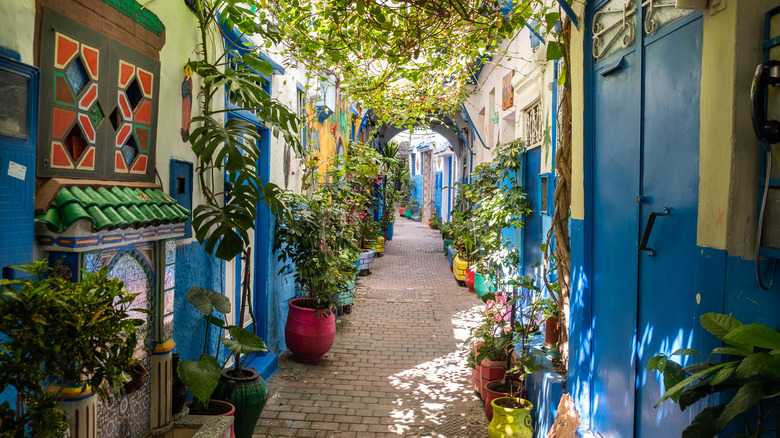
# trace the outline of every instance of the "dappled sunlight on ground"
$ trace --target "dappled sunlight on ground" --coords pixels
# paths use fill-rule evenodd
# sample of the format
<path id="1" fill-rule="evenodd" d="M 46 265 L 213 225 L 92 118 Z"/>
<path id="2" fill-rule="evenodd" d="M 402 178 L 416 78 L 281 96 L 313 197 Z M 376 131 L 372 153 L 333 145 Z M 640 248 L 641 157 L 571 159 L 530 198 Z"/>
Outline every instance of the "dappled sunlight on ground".
<path id="1" fill-rule="evenodd" d="M 464 343 L 480 320 L 479 311 L 485 307 L 471 292 L 457 285 L 450 271 L 439 234 L 426 226 L 403 219 L 396 223 L 395 238 L 387 244 L 384 257 L 376 259 L 371 275 L 358 280 L 352 314 L 341 317 L 333 347 L 317 365 L 296 363 L 287 352 L 280 357 L 280 371 L 268 382 L 272 395 L 252 438 L 284 436 L 313 437 L 380 437 L 389 436 L 452 438 L 486 437 L 488 423 L 485 417 L 483 405 L 471 387 L 471 371 L 467 366 L 468 346 Z"/>

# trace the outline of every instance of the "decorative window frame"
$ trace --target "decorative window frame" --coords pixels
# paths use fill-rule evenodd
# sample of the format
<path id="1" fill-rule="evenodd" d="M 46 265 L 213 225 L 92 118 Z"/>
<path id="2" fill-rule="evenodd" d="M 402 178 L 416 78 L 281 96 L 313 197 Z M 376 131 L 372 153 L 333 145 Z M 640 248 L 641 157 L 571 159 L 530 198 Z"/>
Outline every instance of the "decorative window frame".
<path id="1" fill-rule="evenodd" d="M 527 148 L 530 148 L 538 146 L 542 144 L 544 137 L 544 113 L 541 98 L 538 98 L 529 105 L 523 110 L 523 115 L 522 119 L 523 127 L 523 137 L 526 143 Z"/>

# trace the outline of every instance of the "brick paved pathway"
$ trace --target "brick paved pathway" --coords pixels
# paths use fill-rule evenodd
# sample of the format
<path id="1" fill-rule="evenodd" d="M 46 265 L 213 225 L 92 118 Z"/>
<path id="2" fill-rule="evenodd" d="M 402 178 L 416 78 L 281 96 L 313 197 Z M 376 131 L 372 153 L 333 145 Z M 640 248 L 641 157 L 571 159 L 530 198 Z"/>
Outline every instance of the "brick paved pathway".
<path id="1" fill-rule="evenodd" d="M 487 436 L 487 424 L 481 403 L 470 387 L 470 370 L 466 365 L 466 349 L 463 342 L 476 322 L 480 301 L 465 288 L 457 285 L 442 249 L 441 235 L 427 226 L 404 218 L 396 218 L 394 239 L 387 243 L 384 257 L 376 258 L 372 275 L 358 279 L 355 301 L 351 315 L 340 317 L 334 346 L 318 364 L 310 365 L 297 363 L 286 353 L 280 359 L 280 369 L 268 382 L 272 396 L 255 430 L 254 438 L 290 436 L 301 437 L 382 437 L 386 436 L 468 438 Z"/>

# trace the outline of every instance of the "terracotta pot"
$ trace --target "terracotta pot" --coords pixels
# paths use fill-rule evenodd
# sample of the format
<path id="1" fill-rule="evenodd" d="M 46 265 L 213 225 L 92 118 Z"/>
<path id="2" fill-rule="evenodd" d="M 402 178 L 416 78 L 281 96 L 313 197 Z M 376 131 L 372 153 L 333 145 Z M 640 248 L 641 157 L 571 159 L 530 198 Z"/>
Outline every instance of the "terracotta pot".
<path id="1" fill-rule="evenodd" d="M 475 369 L 476 373 L 472 373 L 472 384 L 479 395 L 480 399 L 484 400 L 485 392 L 485 385 L 492 381 L 503 380 L 504 378 L 506 367 L 506 361 L 495 361 L 488 359 L 483 359 L 481 363 L 477 364 Z M 477 349 L 481 343 L 477 343 L 472 348 L 475 361 L 477 357 Z"/>
<path id="2" fill-rule="evenodd" d="M 491 402 L 497 398 L 510 396 L 515 397 L 522 397 L 524 390 L 523 384 L 519 382 L 514 382 L 514 387 L 512 393 L 496 388 L 504 385 L 504 381 L 493 381 L 485 385 L 485 395 L 484 399 L 485 403 L 485 414 L 489 421 L 493 419 L 493 408 Z"/>
<path id="3" fill-rule="evenodd" d="M 313 363 L 319 361 L 324 354 L 332 347 L 335 338 L 336 320 L 335 312 L 327 312 L 323 310 L 316 310 L 306 307 L 307 302 L 312 303 L 310 299 L 302 298 L 290 300 L 288 316 L 285 328 L 285 338 L 288 348 L 293 354 L 296 360 L 307 363 Z"/>
<path id="4" fill-rule="evenodd" d="M 550 317 L 545 320 L 545 344 L 552 346 L 558 343 L 560 335 L 560 327 L 558 318 L 554 317 Z"/>
<path id="5" fill-rule="evenodd" d="M 123 394 L 130 394 L 136 392 L 144 386 L 148 372 L 142 364 L 138 363 L 133 365 L 129 372 L 131 379 L 130 381 L 126 383 L 123 390 Z"/>
<path id="6" fill-rule="evenodd" d="M 209 402 L 209 412 L 198 414 L 194 414 L 190 408 L 190 415 L 213 415 L 220 416 L 233 417 L 235 413 L 235 407 L 231 403 L 224 401 L 212 399 Z M 234 423 L 230 427 L 230 437 L 235 438 Z M 192 403 L 191 401 L 185 403 L 185 406 L 190 407 Z"/>
<path id="7" fill-rule="evenodd" d="M 476 293 L 475 286 L 475 272 L 473 268 L 472 267 L 468 267 L 467 269 L 466 267 L 465 283 L 468 288 L 469 292 Z"/>

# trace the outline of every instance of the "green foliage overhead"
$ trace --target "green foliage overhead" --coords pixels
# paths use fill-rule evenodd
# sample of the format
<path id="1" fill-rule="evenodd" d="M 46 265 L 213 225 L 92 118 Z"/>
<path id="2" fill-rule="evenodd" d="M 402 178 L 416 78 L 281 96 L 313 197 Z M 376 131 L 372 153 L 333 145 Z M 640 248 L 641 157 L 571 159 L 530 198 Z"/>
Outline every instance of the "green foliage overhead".
<path id="1" fill-rule="evenodd" d="M 222 49 L 219 22 L 229 28 L 237 28 L 242 35 L 256 35 L 271 43 L 278 43 L 282 40 L 278 27 L 262 13 L 256 13 L 262 6 L 258 1 L 205 0 L 198 3 L 197 15 L 201 33 L 201 58 L 189 61 L 188 66 L 203 81 L 200 98 L 202 115 L 191 119 L 194 127 L 190 136 L 191 146 L 198 158 L 198 180 L 206 202 L 195 207 L 193 214 L 193 225 L 196 237 L 208 252 L 221 259 L 230 260 L 248 248 L 259 202 L 263 200 L 275 214 L 281 206 L 277 197 L 278 187 L 260 179 L 259 166 L 261 161 L 259 143 L 261 138 L 256 126 L 240 119 L 232 118 L 223 121 L 219 116 L 226 111 L 220 104 L 216 109 L 213 100 L 220 90 L 230 95 L 235 102 L 240 102 L 240 109 L 252 113 L 260 124 L 293 148 L 299 154 L 303 153 L 299 134 L 301 122 L 296 114 L 266 92 L 263 87 L 266 81 L 261 74 L 270 75 L 273 70 L 270 64 L 262 59 L 257 48 L 239 56 L 233 45 Z M 223 191 L 217 190 L 215 181 L 225 178 Z M 215 53 L 215 59 L 209 59 Z"/>
<path id="2" fill-rule="evenodd" d="M 427 1 L 405 0 L 287 0 L 269 3 L 269 7 L 285 36 L 283 43 L 288 55 L 317 75 L 336 74 L 341 80 L 340 85 L 350 100 L 362 102 L 364 107 L 371 108 L 383 121 L 403 125 L 424 121 L 429 114 L 453 114 L 472 91 L 467 86 L 469 79 L 488 59 L 488 55 L 498 55 L 500 43 L 510 39 L 531 20 L 541 23 L 535 30 L 544 35 L 554 28 L 561 15 L 542 0 L 527 0 L 511 2 L 500 0 L 431 0 Z M 559 57 L 560 50 L 550 49 L 549 55 Z"/>

